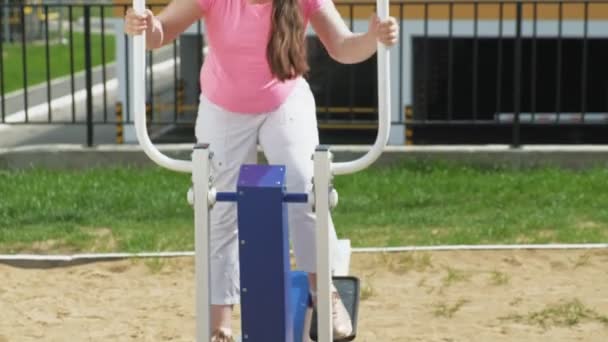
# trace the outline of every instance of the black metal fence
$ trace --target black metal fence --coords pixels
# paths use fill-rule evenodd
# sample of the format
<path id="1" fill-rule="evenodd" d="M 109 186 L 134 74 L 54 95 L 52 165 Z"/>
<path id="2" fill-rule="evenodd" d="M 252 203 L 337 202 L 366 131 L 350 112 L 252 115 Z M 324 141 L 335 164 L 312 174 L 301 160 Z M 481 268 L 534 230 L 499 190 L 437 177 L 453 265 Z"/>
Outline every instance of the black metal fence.
<path id="1" fill-rule="evenodd" d="M 606 3 L 588 1 L 484 2 L 469 3 L 467 10 L 472 12 L 471 32 L 467 37 L 456 33 L 456 12 L 468 3 L 447 2 L 447 34 L 429 38 L 429 14 L 438 2 L 423 4 L 424 29 L 421 36 L 414 38 L 414 80 L 415 86 L 413 108 L 408 121 L 413 129 L 428 133 L 426 139 L 444 142 L 465 142 L 473 140 L 464 135 L 474 135 L 477 141 L 492 142 L 509 142 L 516 147 L 524 143 L 549 142 L 567 143 L 586 142 L 603 142 L 608 122 L 607 73 L 600 61 L 608 56 L 606 33 L 608 20 Z M 495 38 L 483 33 L 481 25 L 486 29 L 494 27 Z M 497 19 L 495 24 L 487 24 L 493 15 Z M 479 19 L 483 9 L 485 18 Z"/>
<path id="2" fill-rule="evenodd" d="M 113 51 L 113 38 L 108 35 L 106 20 L 110 10 L 110 5 L 44 4 L 40 1 L 18 0 L 0 4 L 0 56 L 0 123 L 15 125 L 85 125 L 87 132 L 87 145 L 93 145 L 93 125 L 115 123 L 113 108 L 108 99 L 107 83 L 114 72 L 108 69 L 114 57 L 109 55 L 108 50 Z M 101 96 L 94 96 L 93 89 L 98 85 L 102 87 Z M 96 21 L 95 26 L 91 22 L 93 17 Z"/>
<path id="3" fill-rule="evenodd" d="M 401 23 L 399 44 L 392 49 L 393 73 L 393 124 L 403 128 L 404 141 L 409 144 L 506 143 L 516 146 L 533 143 L 608 143 L 608 69 L 603 65 L 608 58 L 608 0 L 580 1 L 438 1 L 393 2 L 391 12 Z M 14 1 L 0 5 L 0 123 L 14 125 L 81 125 L 87 132 L 87 145 L 95 144 L 94 128 L 102 125 L 115 127 L 116 143 L 122 143 L 125 126 L 131 124 L 129 97 L 122 95 L 128 82 L 130 50 L 119 23 L 127 7 L 108 4 L 59 5 Z M 356 65 L 341 65 L 332 60 L 315 37 L 309 37 L 311 70 L 308 77 L 316 99 L 320 129 L 327 136 L 348 136 L 347 141 L 365 143 L 374 137 L 376 126 L 376 73 L 375 58 Z M 176 141 L 192 141 L 191 131 L 198 107 L 198 75 L 194 72 L 204 59 L 204 28 L 199 22 L 186 34 L 165 48 L 149 53 L 147 113 L 151 129 L 159 138 L 173 131 Z M 353 31 L 365 30 L 374 3 L 336 1 L 338 8 Z M 150 4 L 154 11 L 163 6 Z"/>

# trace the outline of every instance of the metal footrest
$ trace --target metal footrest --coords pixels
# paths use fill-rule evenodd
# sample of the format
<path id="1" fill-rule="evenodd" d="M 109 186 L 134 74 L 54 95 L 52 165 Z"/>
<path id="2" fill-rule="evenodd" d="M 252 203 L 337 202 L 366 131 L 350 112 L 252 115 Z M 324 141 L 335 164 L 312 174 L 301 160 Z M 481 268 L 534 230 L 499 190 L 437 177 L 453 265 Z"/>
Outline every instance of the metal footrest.
<path id="1" fill-rule="evenodd" d="M 339 342 L 353 341 L 356 337 L 357 331 L 357 323 L 360 293 L 360 282 L 358 278 L 351 276 L 337 276 L 333 278 L 334 285 L 337 289 L 344 304 L 351 318 L 353 331 L 351 335 L 347 337 L 338 339 L 334 339 L 334 341 Z M 316 310 L 313 310 L 310 338 L 314 341 L 318 341 L 317 328 L 317 321 Z"/>

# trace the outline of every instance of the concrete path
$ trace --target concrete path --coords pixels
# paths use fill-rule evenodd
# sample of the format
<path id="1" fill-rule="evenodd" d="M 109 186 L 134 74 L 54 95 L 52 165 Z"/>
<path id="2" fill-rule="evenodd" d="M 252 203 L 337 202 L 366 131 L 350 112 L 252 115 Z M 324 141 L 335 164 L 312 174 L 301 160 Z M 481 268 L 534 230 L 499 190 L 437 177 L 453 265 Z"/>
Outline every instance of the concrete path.
<path id="1" fill-rule="evenodd" d="M 0 147 L 11 147 L 35 144 L 87 144 L 85 77 L 84 71 L 74 75 L 74 87 L 70 76 L 53 80 L 51 84 L 51 116 L 48 109 L 47 83 L 28 88 L 27 96 L 28 110 L 24 110 L 26 94 L 21 90 L 5 95 L 5 103 L 6 111 L 4 118 L 0 117 Z M 116 142 L 116 125 L 115 106 L 118 87 L 115 64 L 108 64 L 105 69 L 105 88 L 104 84 L 104 70 L 100 67 L 96 67 L 93 71 L 93 100 L 94 110 L 93 120 L 97 123 L 94 129 L 94 144 L 107 144 Z M 155 52 L 154 57 L 155 65 L 154 69 L 155 81 L 154 88 L 155 96 L 171 101 L 173 85 L 173 48 L 169 47 Z"/>

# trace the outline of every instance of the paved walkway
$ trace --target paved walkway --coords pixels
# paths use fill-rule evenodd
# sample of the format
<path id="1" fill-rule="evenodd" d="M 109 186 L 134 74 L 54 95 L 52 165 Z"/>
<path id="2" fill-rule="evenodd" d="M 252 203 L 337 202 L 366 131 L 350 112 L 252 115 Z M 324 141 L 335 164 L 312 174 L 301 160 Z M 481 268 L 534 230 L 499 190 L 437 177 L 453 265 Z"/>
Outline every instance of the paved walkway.
<path id="1" fill-rule="evenodd" d="M 29 88 L 27 94 L 28 112 L 24 111 L 25 95 L 22 90 L 5 95 L 6 113 L 4 117 L 5 124 L 0 124 L 0 147 L 12 147 L 36 144 L 87 144 L 85 74 L 82 72 L 74 75 L 74 88 L 70 76 L 53 80 L 51 84 L 51 117 L 48 110 L 47 84 L 37 85 Z M 99 67 L 95 68 L 93 72 L 94 115 L 92 119 L 96 122 L 108 122 L 108 124 L 96 124 L 94 130 L 94 144 L 107 144 L 116 142 L 115 111 L 115 105 L 117 97 L 118 83 L 116 79 L 116 64 L 108 64 L 106 67 L 105 86 L 104 90 L 103 68 Z M 172 102 L 173 76 L 173 53 L 172 48 L 166 48 L 155 53 L 155 82 L 154 87 L 155 95 Z"/>

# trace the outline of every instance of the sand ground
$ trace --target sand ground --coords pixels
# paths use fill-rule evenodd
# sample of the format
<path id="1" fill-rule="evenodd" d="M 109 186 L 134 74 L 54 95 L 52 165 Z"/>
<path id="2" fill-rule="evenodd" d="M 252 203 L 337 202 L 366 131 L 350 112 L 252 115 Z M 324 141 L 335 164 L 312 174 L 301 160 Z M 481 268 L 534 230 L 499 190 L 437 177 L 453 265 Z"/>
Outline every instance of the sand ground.
<path id="1" fill-rule="evenodd" d="M 357 341 L 519 341 L 608 341 L 608 250 L 577 251 L 483 251 L 377 254 L 353 254 L 350 272 L 362 279 L 362 298 Z M 54 341 L 193 341 L 194 313 L 192 302 L 194 297 L 193 262 L 191 258 L 172 259 L 126 260 L 47 269 L 25 269 L 0 264 L 0 342 Z"/>

